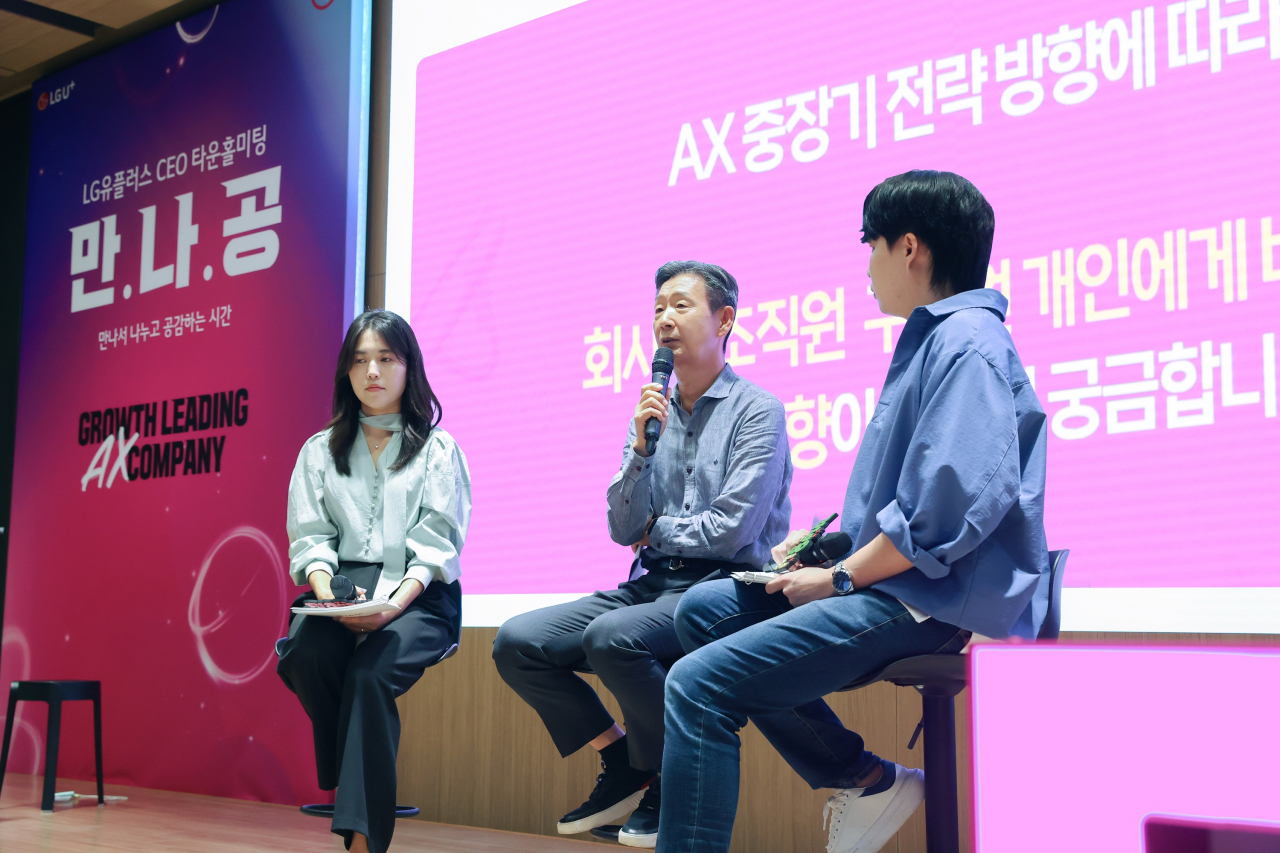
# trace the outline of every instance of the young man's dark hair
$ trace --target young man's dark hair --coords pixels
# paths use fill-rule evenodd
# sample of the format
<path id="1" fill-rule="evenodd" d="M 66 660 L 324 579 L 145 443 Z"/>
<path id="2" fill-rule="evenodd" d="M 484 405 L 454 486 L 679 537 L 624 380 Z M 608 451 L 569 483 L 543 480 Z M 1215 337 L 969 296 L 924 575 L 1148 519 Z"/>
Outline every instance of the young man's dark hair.
<path id="1" fill-rule="evenodd" d="M 679 275 L 688 273 L 699 276 L 704 283 L 709 299 L 711 311 L 716 312 L 727 305 L 733 307 L 736 312 L 738 296 L 738 285 L 733 275 L 720 266 L 691 260 L 685 261 L 673 261 L 663 264 L 655 274 L 656 289 L 660 290 L 667 281 Z M 727 351 L 729 335 L 726 335 L 722 347 L 722 351 Z"/>
<path id="2" fill-rule="evenodd" d="M 944 294 L 949 284 L 952 294 L 985 287 L 994 231 L 994 212 L 987 200 L 971 182 L 950 171 L 914 170 L 889 178 L 874 187 L 865 199 L 863 209 L 862 242 L 869 243 L 883 236 L 891 248 L 907 232 L 913 233 L 930 250 L 933 260 L 931 286 L 934 291 Z"/>

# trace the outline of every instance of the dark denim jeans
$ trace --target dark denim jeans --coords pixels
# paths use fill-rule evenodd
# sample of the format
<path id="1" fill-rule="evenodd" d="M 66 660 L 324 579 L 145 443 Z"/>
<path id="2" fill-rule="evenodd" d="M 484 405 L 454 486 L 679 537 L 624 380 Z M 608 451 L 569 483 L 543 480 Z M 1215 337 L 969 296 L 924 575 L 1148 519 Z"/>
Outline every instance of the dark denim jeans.
<path id="1" fill-rule="evenodd" d="M 931 653 L 960 652 L 970 633 L 933 619 L 918 624 L 895 598 L 870 589 L 793 608 L 782 594 L 766 594 L 763 585 L 721 580 L 702 584 L 685 592 L 676 611 L 676 631 L 689 654 L 674 665 L 666 681 L 666 708 L 659 851 L 710 853 L 728 851 L 738 801 L 740 730 L 750 718 L 793 769 L 814 788 L 847 788 L 873 770 L 880 759 L 865 749 L 862 737 L 846 728 L 821 698 L 896 660 Z"/>

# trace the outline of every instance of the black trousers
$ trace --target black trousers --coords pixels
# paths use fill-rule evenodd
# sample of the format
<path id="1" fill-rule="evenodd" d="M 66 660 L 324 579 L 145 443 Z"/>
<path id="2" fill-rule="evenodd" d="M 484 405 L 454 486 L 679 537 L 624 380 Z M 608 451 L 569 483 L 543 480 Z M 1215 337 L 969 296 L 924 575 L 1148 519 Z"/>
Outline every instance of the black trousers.
<path id="1" fill-rule="evenodd" d="M 353 832 L 366 835 L 371 853 L 385 853 L 394 832 L 396 796 L 396 759 L 401 728 L 395 698 L 407 691 L 457 641 L 460 631 L 460 584 L 432 583 L 392 622 L 372 633 L 359 635 L 329 617 L 294 615 L 276 671 L 288 688 L 296 694 L 312 722 L 319 788 L 336 791 L 332 831 L 343 836 L 349 849 Z M 381 567 L 373 565 L 372 581 L 366 564 L 343 564 L 339 572 L 371 592 Z M 310 592 L 298 600 L 315 597 Z"/>
<path id="2" fill-rule="evenodd" d="M 664 688 L 667 669 L 684 654 L 674 629 L 674 612 L 682 592 L 708 576 L 704 570 L 652 571 L 609 591 L 601 591 L 578 600 L 522 614 L 504 623 L 494 640 L 493 657 L 502 678 L 538 713 L 562 756 L 570 755 L 610 728 L 614 721 L 594 691 L 576 672 L 587 664 L 620 703 L 628 736 L 629 762 L 636 769 L 657 769 L 661 765 L 664 730 Z"/>

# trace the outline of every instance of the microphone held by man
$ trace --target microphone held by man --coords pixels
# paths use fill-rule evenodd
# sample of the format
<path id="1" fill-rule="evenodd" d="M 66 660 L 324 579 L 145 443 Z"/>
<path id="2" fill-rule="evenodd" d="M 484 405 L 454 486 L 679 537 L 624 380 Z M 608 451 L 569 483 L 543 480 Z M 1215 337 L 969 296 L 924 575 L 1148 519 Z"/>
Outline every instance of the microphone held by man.
<path id="1" fill-rule="evenodd" d="M 652 384 L 660 385 L 660 390 L 656 392 L 665 402 L 669 384 L 674 367 L 674 360 L 672 350 L 666 347 L 659 347 L 655 352 L 652 364 Z M 645 422 L 643 432 L 645 444 L 645 455 L 650 456 L 655 452 L 657 442 L 665 422 L 665 417 L 660 418 L 654 414 Z"/>

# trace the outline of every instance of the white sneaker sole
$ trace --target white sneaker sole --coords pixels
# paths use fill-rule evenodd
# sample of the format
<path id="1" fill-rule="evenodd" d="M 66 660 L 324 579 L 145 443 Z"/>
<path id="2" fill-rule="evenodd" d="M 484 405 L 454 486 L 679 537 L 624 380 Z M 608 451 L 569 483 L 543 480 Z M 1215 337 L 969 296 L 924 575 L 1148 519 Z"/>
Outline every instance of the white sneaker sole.
<path id="1" fill-rule="evenodd" d="M 618 836 L 618 841 L 621 845 L 631 847 L 652 849 L 656 848 L 657 837 L 656 833 L 648 835 L 634 835 L 620 832 Z"/>
<path id="2" fill-rule="evenodd" d="M 888 806 L 848 853 L 876 853 L 894 836 L 923 802 L 925 790 L 923 771 L 916 769 L 899 770 L 903 776 L 900 787 Z"/>
<path id="3" fill-rule="evenodd" d="M 562 834 L 578 834 L 611 823 L 619 823 L 622 817 L 628 815 L 636 808 L 643 797 L 646 789 L 641 789 L 625 799 L 610 807 L 595 814 L 567 823 L 563 822 L 557 823 L 557 833 Z"/>

